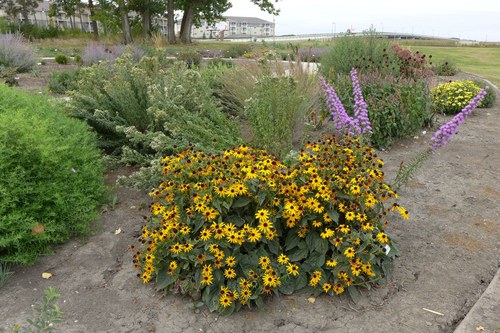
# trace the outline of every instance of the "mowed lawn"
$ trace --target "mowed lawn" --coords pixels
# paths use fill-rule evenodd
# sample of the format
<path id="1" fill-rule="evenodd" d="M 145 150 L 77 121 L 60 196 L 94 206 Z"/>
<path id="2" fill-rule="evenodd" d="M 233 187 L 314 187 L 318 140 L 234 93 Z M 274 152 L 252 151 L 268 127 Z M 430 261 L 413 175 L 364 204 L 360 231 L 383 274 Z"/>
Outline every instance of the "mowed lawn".
<path id="1" fill-rule="evenodd" d="M 435 65 L 442 61 L 448 60 L 453 62 L 463 71 L 479 75 L 489 80 L 498 87 L 500 87 L 500 48 L 487 47 L 448 47 L 426 46 L 408 46 L 413 51 L 420 51 L 427 55 L 432 55 L 432 62 Z"/>

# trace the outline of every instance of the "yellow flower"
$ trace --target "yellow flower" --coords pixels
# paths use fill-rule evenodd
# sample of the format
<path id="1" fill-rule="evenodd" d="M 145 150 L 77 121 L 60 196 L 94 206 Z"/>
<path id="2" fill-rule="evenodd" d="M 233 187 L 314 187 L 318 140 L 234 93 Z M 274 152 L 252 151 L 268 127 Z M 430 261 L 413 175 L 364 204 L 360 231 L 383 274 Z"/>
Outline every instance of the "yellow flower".
<path id="1" fill-rule="evenodd" d="M 231 306 L 232 302 L 231 298 L 229 296 L 223 295 L 222 295 L 219 300 L 220 305 L 224 306 L 222 307 L 227 307 Z"/>
<path id="2" fill-rule="evenodd" d="M 200 239 L 203 241 L 207 241 L 211 238 L 212 234 L 210 230 L 206 228 L 203 228 L 200 233 Z"/>
<path id="3" fill-rule="evenodd" d="M 183 245 L 179 243 L 177 243 L 175 244 L 170 247 L 170 251 L 174 254 L 179 254 L 183 249 Z"/>
<path id="4" fill-rule="evenodd" d="M 230 267 L 234 267 L 232 266 L 236 265 L 236 261 L 234 257 L 232 256 L 228 256 L 226 259 L 226 264 Z"/>
<path id="5" fill-rule="evenodd" d="M 269 221 L 269 211 L 265 209 L 259 209 L 255 215 L 255 218 L 262 222 L 263 221 Z"/>
<path id="6" fill-rule="evenodd" d="M 340 283 L 336 283 L 338 284 L 335 284 L 333 288 L 334 292 L 338 295 L 344 292 L 344 288 L 342 284 Z"/>
<path id="7" fill-rule="evenodd" d="M 297 265 L 289 263 L 287 266 L 287 271 L 289 275 L 291 275 L 295 276 L 299 275 L 299 270 Z"/>
<path id="8" fill-rule="evenodd" d="M 349 213 L 348 211 L 345 215 L 346 220 L 349 221 L 350 221 L 354 220 L 355 216 L 356 216 L 354 212 L 349 211 Z"/>
<path id="9" fill-rule="evenodd" d="M 332 287 L 333 286 L 329 283 L 324 283 L 322 287 L 323 291 L 326 293 L 328 293 Z"/>
<path id="10" fill-rule="evenodd" d="M 224 276 L 229 279 L 232 279 L 236 277 L 236 271 L 232 268 L 226 268 L 224 272 Z"/>
<path id="11" fill-rule="evenodd" d="M 262 236 L 260 232 L 256 229 L 252 228 L 248 233 L 247 237 L 250 242 L 256 242 L 261 239 Z"/>
<path id="12" fill-rule="evenodd" d="M 263 269 L 264 269 L 269 266 L 271 262 L 269 258 L 270 257 L 265 256 L 261 256 L 259 259 L 259 263 Z"/>
<path id="13" fill-rule="evenodd" d="M 280 254 L 278 257 L 278 263 L 283 264 L 287 264 L 290 260 L 285 254 Z"/>
<path id="14" fill-rule="evenodd" d="M 327 260 L 326 263 L 327 266 L 330 267 L 334 267 L 339 263 L 335 260 Z"/>
<path id="15" fill-rule="evenodd" d="M 350 229 L 350 227 L 348 225 L 342 224 L 341 225 L 340 224 L 338 228 L 342 233 L 346 234 L 349 233 Z"/>
<path id="16" fill-rule="evenodd" d="M 386 233 L 382 232 L 379 232 L 377 235 L 377 239 L 381 242 L 379 243 L 385 244 L 390 242 L 390 241 Z"/>
<path id="17" fill-rule="evenodd" d="M 203 285 L 211 285 L 213 282 L 213 275 L 209 274 L 211 275 L 202 275 L 201 282 L 199 282 Z"/>
<path id="18" fill-rule="evenodd" d="M 344 255 L 349 259 L 353 258 L 355 255 L 355 251 L 353 247 L 349 247 L 344 251 Z"/>

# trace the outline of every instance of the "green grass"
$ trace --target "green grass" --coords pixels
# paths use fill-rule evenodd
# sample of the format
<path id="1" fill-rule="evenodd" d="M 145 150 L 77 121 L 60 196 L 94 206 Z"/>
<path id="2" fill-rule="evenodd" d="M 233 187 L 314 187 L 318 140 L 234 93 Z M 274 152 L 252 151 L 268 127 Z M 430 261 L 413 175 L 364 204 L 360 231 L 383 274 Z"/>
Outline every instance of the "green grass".
<path id="1" fill-rule="evenodd" d="M 442 61 L 447 60 L 453 62 L 463 71 L 479 75 L 489 80 L 497 86 L 500 86 L 500 48 L 496 48 L 490 47 L 486 48 L 478 47 L 444 47 L 418 46 L 408 46 L 413 51 L 418 50 L 428 55 L 432 55 L 432 61 L 435 65 Z"/>

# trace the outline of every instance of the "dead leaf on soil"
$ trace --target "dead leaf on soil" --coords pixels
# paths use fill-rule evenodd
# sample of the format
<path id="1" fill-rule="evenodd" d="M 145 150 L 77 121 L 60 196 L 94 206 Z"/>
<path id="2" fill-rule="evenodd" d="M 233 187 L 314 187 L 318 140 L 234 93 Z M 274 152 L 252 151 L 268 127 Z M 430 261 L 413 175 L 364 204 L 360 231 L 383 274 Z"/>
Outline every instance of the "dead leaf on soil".
<path id="1" fill-rule="evenodd" d="M 40 223 L 36 226 L 32 228 L 32 234 L 43 234 L 45 230 L 45 229 L 44 225 Z"/>
<path id="2" fill-rule="evenodd" d="M 313 297 L 311 297 L 307 299 L 309 303 L 315 303 L 316 299 Z"/>
<path id="3" fill-rule="evenodd" d="M 486 329 L 482 326 L 477 326 L 476 329 L 476 331 L 483 331 Z"/>
<path id="4" fill-rule="evenodd" d="M 44 272 L 43 274 L 42 272 L 42 278 L 47 279 L 51 278 L 53 275 L 53 274 L 48 272 Z"/>
<path id="5" fill-rule="evenodd" d="M 122 230 L 120 229 L 122 228 L 117 228 L 119 229 L 115 230 L 114 234 L 116 235 L 120 234 Z"/>

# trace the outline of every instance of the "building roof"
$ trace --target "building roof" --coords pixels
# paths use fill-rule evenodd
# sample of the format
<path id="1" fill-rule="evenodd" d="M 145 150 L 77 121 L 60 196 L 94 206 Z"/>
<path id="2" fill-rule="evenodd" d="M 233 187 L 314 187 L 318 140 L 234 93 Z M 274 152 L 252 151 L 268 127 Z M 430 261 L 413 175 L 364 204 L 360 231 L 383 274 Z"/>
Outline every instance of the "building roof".
<path id="1" fill-rule="evenodd" d="M 273 23 L 259 18 L 253 17 L 249 17 L 229 16 L 225 16 L 225 19 L 229 22 L 245 23 L 256 24 Z"/>

